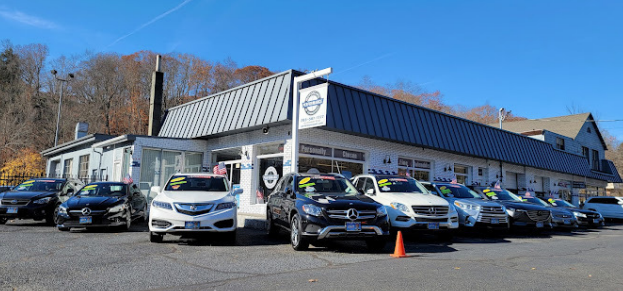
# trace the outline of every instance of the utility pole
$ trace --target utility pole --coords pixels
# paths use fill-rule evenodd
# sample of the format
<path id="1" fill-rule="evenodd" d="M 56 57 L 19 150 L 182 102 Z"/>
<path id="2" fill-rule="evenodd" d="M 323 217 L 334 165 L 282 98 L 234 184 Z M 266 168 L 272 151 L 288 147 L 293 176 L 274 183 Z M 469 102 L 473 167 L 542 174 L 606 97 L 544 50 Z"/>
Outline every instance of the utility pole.
<path id="1" fill-rule="evenodd" d="M 57 75 L 58 72 L 56 70 L 52 70 L 51 72 L 54 76 L 56 80 L 61 81 L 60 92 L 59 104 L 58 108 L 57 119 L 55 135 L 54 147 L 56 147 L 58 143 L 59 126 L 60 124 L 61 111 L 63 92 L 63 82 L 67 82 L 73 79 L 75 74 L 69 73 L 67 79 L 59 78 Z"/>

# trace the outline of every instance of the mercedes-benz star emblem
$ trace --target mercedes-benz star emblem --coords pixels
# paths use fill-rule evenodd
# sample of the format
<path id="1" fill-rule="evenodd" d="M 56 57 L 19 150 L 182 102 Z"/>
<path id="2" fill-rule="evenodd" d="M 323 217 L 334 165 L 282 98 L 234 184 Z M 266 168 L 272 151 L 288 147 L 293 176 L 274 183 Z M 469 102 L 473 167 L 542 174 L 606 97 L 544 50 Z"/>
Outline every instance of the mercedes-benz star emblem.
<path id="1" fill-rule="evenodd" d="M 354 220 L 358 218 L 359 216 L 359 214 L 357 210 L 352 208 L 347 211 L 347 217 L 352 220 Z"/>
<path id="2" fill-rule="evenodd" d="M 81 213 L 84 215 L 90 215 L 91 213 L 91 209 L 87 207 L 86 207 L 82 209 Z"/>
<path id="3" fill-rule="evenodd" d="M 434 207 L 430 207 L 429 209 L 429 213 L 432 214 L 437 214 L 436 212 L 436 208 Z"/>
<path id="4" fill-rule="evenodd" d="M 19 202 L 16 200 L 12 200 L 11 202 L 12 204 L 16 204 Z"/>

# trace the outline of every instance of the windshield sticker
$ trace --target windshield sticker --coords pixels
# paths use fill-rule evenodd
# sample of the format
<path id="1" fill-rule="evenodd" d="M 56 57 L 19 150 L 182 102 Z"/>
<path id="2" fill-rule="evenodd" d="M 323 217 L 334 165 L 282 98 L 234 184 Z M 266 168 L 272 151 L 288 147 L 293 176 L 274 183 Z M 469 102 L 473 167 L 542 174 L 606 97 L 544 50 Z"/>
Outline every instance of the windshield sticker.
<path id="1" fill-rule="evenodd" d="M 441 185 L 440 190 L 444 191 L 443 190 L 447 189 L 447 187 L 446 186 L 442 186 Z"/>
<path id="2" fill-rule="evenodd" d="M 309 177 L 305 177 L 307 178 L 303 178 L 302 181 L 301 179 L 299 183 L 300 185 L 305 184 L 311 180 L 311 178 Z"/>
<path id="3" fill-rule="evenodd" d="M 180 188 L 180 185 L 173 185 L 171 188 L 174 190 L 178 190 L 176 189 Z"/>
<path id="4" fill-rule="evenodd" d="M 39 180 L 39 182 L 52 183 L 56 182 L 57 181 L 51 180 Z"/>
<path id="5" fill-rule="evenodd" d="M 176 182 L 180 181 L 185 180 L 186 177 L 180 177 L 178 178 L 173 179 L 169 182 Z"/>
<path id="6" fill-rule="evenodd" d="M 91 190 L 97 188 L 97 185 L 89 185 L 85 186 L 83 190 Z"/>
<path id="7" fill-rule="evenodd" d="M 31 184 L 35 182 L 35 180 L 30 180 L 23 182 L 23 184 Z"/>
<path id="8" fill-rule="evenodd" d="M 320 179 L 329 180 L 335 180 L 335 177 L 331 176 L 320 176 Z"/>
<path id="9" fill-rule="evenodd" d="M 305 184 L 301 184 L 300 183 L 299 188 L 307 188 L 315 185 L 317 185 L 313 182 Z"/>
<path id="10" fill-rule="evenodd" d="M 496 193 L 491 191 L 484 192 L 483 190 L 483 192 L 487 195 L 485 196 L 492 197 L 497 197 Z"/>
<path id="11" fill-rule="evenodd" d="M 189 181 L 177 181 L 179 182 L 170 183 L 169 185 L 173 186 L 174 185 L 179 185 L 187 183 Z"/>
<path id="12" fill-rule="evenodd" d="M 383 184 L 388 182 L 388 179 L 382 179 L 378 181 L 379 186 L 381 184 Z"/>
<path id="13" fill-rule="evenodd" d="M 527 202 L 528 200 L 529 199 L 523 198 L 521 198 L 522 201 Z"/>
<path id="14" fill-rule="evenodd" d="M 547 200 L 549 201 L 549 202 L 553 204 L 555 204 L 555 200 L 551 198 Z"/>
<path id="15" fill-rule="evenodd" d="M 408 182 L 408 180 L 403 178 L 393 178 L 388 180 L 391 180 L 389 181 L 402 182 Z"/>
<path id="16" fill-rule="evenodd" d="M 383 180 L 379 180 L 378 183 L 379 187 L 382 187 L 392 185 L 392 183 L 387 179 L 381 179 Z"/>
<path id="17" fill-rule="evenodd" d="M 442 189 L 442 194 L 448 194 L 452 193 L 452 190 L 450 189 Z"/>
<path id="18" fill-rule="evenodd" d="M 386 186 L 385 186 L 381 188 L 381 190 L 386 192 L 391 190 L 392 189 Z"/>
<path id="19" fill-rule="evenodd" d="M 483 192 L 484 193 L 490 192 L 491 190 L 487 188 L 488 189 L 484 189 Z"/>

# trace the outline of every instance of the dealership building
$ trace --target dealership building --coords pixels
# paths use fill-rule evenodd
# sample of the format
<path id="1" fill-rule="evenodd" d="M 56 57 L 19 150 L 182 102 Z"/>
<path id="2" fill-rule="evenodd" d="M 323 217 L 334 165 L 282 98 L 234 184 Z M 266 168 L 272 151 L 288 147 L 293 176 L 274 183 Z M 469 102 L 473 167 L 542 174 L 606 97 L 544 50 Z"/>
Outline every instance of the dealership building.
<path id="1" fill-rule="evenodd" d="M 304 74 L 293 69 L 169 109 L 166 113 L 157 136 L 125 135 L 121 136 L 87 135 L 42 152 L 47 159 L 48 175 L 81 177 L 96 176 L 109 180 L 120 180 L 130 175 L 148 197 L 150 187 L 163 185 L 174 172 L 211 172 L 215 165 L 224 164 L 233 186 L 242 188 L 244 192 L 239 198 L 240 212 L 264 214 L 266 198 L 282 175 L 293 170 L 292 149 L 298 150 L 298 171 L 303 172 L 325 172 L 340 173 L 348 177 L 364 173 L 373 173 L 409 175 L 423 181 L 448 181 L 454 178 L 467 185 L 487 185 L 500 180 L 503 187 L 521 193 L 530 190 L 541 196 L 553 196 L 563 198 L 577 205 L 589 196 L 605 195 L 606 184 L 623 182 L 613 163 L 605 159 L 606 145 L 591 114 L 582 114 L 553 118 L 520 126 L 504 123 L 505 130 L 461 118 L 321 78 L 314 79 L 301 83 L 301 113 L 324 115 L 322 123 L 296 131 L 298 142 L 293 142 L 293 104 L 294 78 Z M 317 87 L 327 91 L 313 95 Z"/>

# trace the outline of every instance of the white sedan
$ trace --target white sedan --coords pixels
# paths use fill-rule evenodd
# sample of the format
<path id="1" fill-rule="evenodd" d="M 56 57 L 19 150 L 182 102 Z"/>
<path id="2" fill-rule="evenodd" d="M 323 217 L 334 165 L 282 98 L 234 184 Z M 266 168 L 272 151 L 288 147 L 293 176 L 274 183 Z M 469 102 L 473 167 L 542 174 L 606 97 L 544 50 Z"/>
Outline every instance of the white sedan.
<path id="1" fill-rule="evenodd" d="M 182 174 L 173 175 L 162 190 L 158 185 L 151 188 L 151 193 L 157 193 L 157 196 L 153 199 L 149 213 L 150 242 L 162 242 L 164 234 L 188 235 L 215 232 L 225 233 L 230 241 L 235 241 L 237 225 L 237 208 L 235 195 L 242 193 L 242 189 L 230 190 L 227 178 L 219 175 L 204 173 Z"/>

